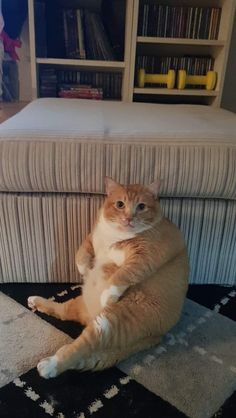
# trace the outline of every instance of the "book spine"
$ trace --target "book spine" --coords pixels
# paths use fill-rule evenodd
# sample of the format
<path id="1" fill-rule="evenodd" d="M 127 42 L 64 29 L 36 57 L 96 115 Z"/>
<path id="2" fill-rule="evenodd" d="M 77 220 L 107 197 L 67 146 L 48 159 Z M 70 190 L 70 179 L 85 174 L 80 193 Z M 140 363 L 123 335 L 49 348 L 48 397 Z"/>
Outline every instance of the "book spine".
<path id="1" fill-rule="evenodd" d="M 220 24 L 221 18 L 222 9 L 220 8 L 218 8 L 217 11 L 217 23 L 216 28 L 215 39 L 218 39 L 219 35 Z"/>
<path id="2" fill-rule="evenodd" d="M 64 42 L 65 46 L 66 56 L 69 56 L 69 39 L 67 23 L 66 10 L 63 10 L 63 20 L 64 36 Z"/>
<path id="3" fill-rule="evenodd" d="M 82 10 L 78 9 L 76 11 L 77 25 L 77 29 L 79 45 L 79 54 L 81 59 L 86 59 L 85 45 L 84 40 L 84 36 L 82 22 L 82 18 L 81 13 L 82 15 Z"/>
<path id="4" fill-rule="evenodd" d="M 144 4 L 140 3 L 139 7 L 139 11 L 138 26 L 138 30 L 137 32 L 139 36 L 143 36 L 143 30 L 144 22 L 143 24 L 144 16 Z"/>

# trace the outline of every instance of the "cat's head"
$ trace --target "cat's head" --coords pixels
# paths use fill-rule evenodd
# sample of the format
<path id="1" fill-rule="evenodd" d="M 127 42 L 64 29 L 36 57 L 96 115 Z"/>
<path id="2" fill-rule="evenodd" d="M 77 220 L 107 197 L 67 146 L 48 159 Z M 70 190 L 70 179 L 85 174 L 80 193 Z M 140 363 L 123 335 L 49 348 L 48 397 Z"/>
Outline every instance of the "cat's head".
<path id="1" fill-rule="evenodd" d="M 115 227 L 121 231 L 128 231 L 136 233 L 141 232 L 149 228 L 160 220 L 162 216 L 158 196 L 160 184 L 159 180 L 147 186 L 139 185 L 137 184 L 125 186 L 118 183 L 108 177 L 105 178 L 107 196 L 104 203 L 103 210 L 103 215 L 105 219 Z"/>

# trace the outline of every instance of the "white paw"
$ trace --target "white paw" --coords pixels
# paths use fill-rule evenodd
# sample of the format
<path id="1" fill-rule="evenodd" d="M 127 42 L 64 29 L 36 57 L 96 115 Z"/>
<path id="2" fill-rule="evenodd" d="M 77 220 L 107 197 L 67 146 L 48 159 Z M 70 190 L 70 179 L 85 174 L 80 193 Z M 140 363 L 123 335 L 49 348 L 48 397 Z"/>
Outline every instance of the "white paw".
<path id="1" fill-rule="evenodd" d="M 87 270 L 87 268 L 85 264 L 81 264 L 77 263 L 77 267 L 79 272 L 82 276 L 85 275 L 85 274 Z"/>
<path id="2" fill-rule="evenodd" d="M 54 356 L 48 357 L 40 361 L 37 366 L 38 371 L 41 377 L 46 378 L 44 379 L 52 378 L 56 376 L 57 376 L 57 357 L 55 354 Z"/>
<path id="3" fill-rule="evenodd" d="M 37 310 L 36 304 L 35 303 L 37 296 L 30 296 L 29 298 L 28 296 L 27 304 L 28 302 L 28 306 L 33 312 Z"/>
<path id="4" fill-rule="evenodd" d="M 101 302 L 101 306 L 104 307 L 109 303 L 115 303 L 119 299 L 120 293 L 116 290 L 119 289 L 115 286 L 110 286 L 109 288 L 104 290 L 101 295 L 100 302 Z"/>

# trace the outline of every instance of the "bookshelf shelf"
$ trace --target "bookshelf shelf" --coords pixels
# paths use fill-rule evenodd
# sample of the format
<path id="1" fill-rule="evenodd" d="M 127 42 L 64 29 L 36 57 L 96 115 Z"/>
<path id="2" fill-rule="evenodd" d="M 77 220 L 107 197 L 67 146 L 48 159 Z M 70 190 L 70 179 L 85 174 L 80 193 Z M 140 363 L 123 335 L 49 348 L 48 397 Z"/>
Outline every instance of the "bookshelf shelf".
<path id="1" fill-rule="evenodd" d="M 137 43 L 146 44 L 160 44 L 181 45 L 203 46 L 205 46 L 224 47 L 226 43 L 225 41 L 217 40 L 207 40 L 197 39 L 177 38 L 172 38 L 154 37 L 150 37 L 138 36 L 137 39 Z"/>
<path id="2" fill-rule="evenodd" d="M 180 90 L 176 89 L 156 88 L 139 88 L 137 87 L 133 89 L 134 94 L 151 95 L 166 95 L 187 96 L 196 96 L 213 97 L 217 97 L 219 93 L 218 91 L 209 91 L 201 89 L 190 89 Z"/>
<path id="3" fill-rule="evenodd" d="M 121 70 L 125 68 L 125 62 L 123 61 L 109 61 L 93 60 L 71 59 L 67 59 L 47 58 L 36 58 L 36 63 L 39 64 L 55 65 L 68 66 L 72 66 L 88 68 L 97 69 Z"/>

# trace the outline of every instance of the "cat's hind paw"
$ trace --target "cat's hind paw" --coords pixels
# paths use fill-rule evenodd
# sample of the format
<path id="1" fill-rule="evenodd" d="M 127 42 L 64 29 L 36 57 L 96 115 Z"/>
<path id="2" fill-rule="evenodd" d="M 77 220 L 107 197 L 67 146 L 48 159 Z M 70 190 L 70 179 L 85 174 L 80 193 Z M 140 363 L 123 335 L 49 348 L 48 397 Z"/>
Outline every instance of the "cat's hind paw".
<path id="1" fill-rule="evenodd" d="M 27 303 L 29 308 L 34 312 L 37 310 L 37 304 L 36 302 L 38 297 L 36 296 L 30 296 L 29 298 L 28 296 Z"/>
<path id="2" fill-rule="evenodd" d="M 127 285 L 123 285 L 119 286 L 111 285 L 111 286 L 103 291 L 101 295 L 100 300 L 101 305 L 103 308 L 109 305 L 116 303 L 123 294 L 128 287 Z"/>
<path id="3" fill-rule="evenodd" d="M 109 288 L 104 290 L 101 295 L 100 300 L 101 305 L 103 308 L 107 306 L 117 302 L 119 298 L 120 294 L 116 291 L 115 286 L 113 286 Z"/>
<path id="4" fill-rule="evenodd" d="M 44 359 L 43 359 L 38 363 L 37 367 L 38 373 L 39 371 L 40 376 L 46 379 L 53 378 L 57 376 L 57 357 L 55 354 L 54 356 L 48 357 Z"/>
<path id="5" fill-rule="evenodd" d="M 42 297 L 38 296 L 30 296 L 27 301 L 28 305 L 28 306 L 33 312 L 37 311 L 45 313 L 48 313 L 48 305 L 49 301 L 46 299 Z"/>

